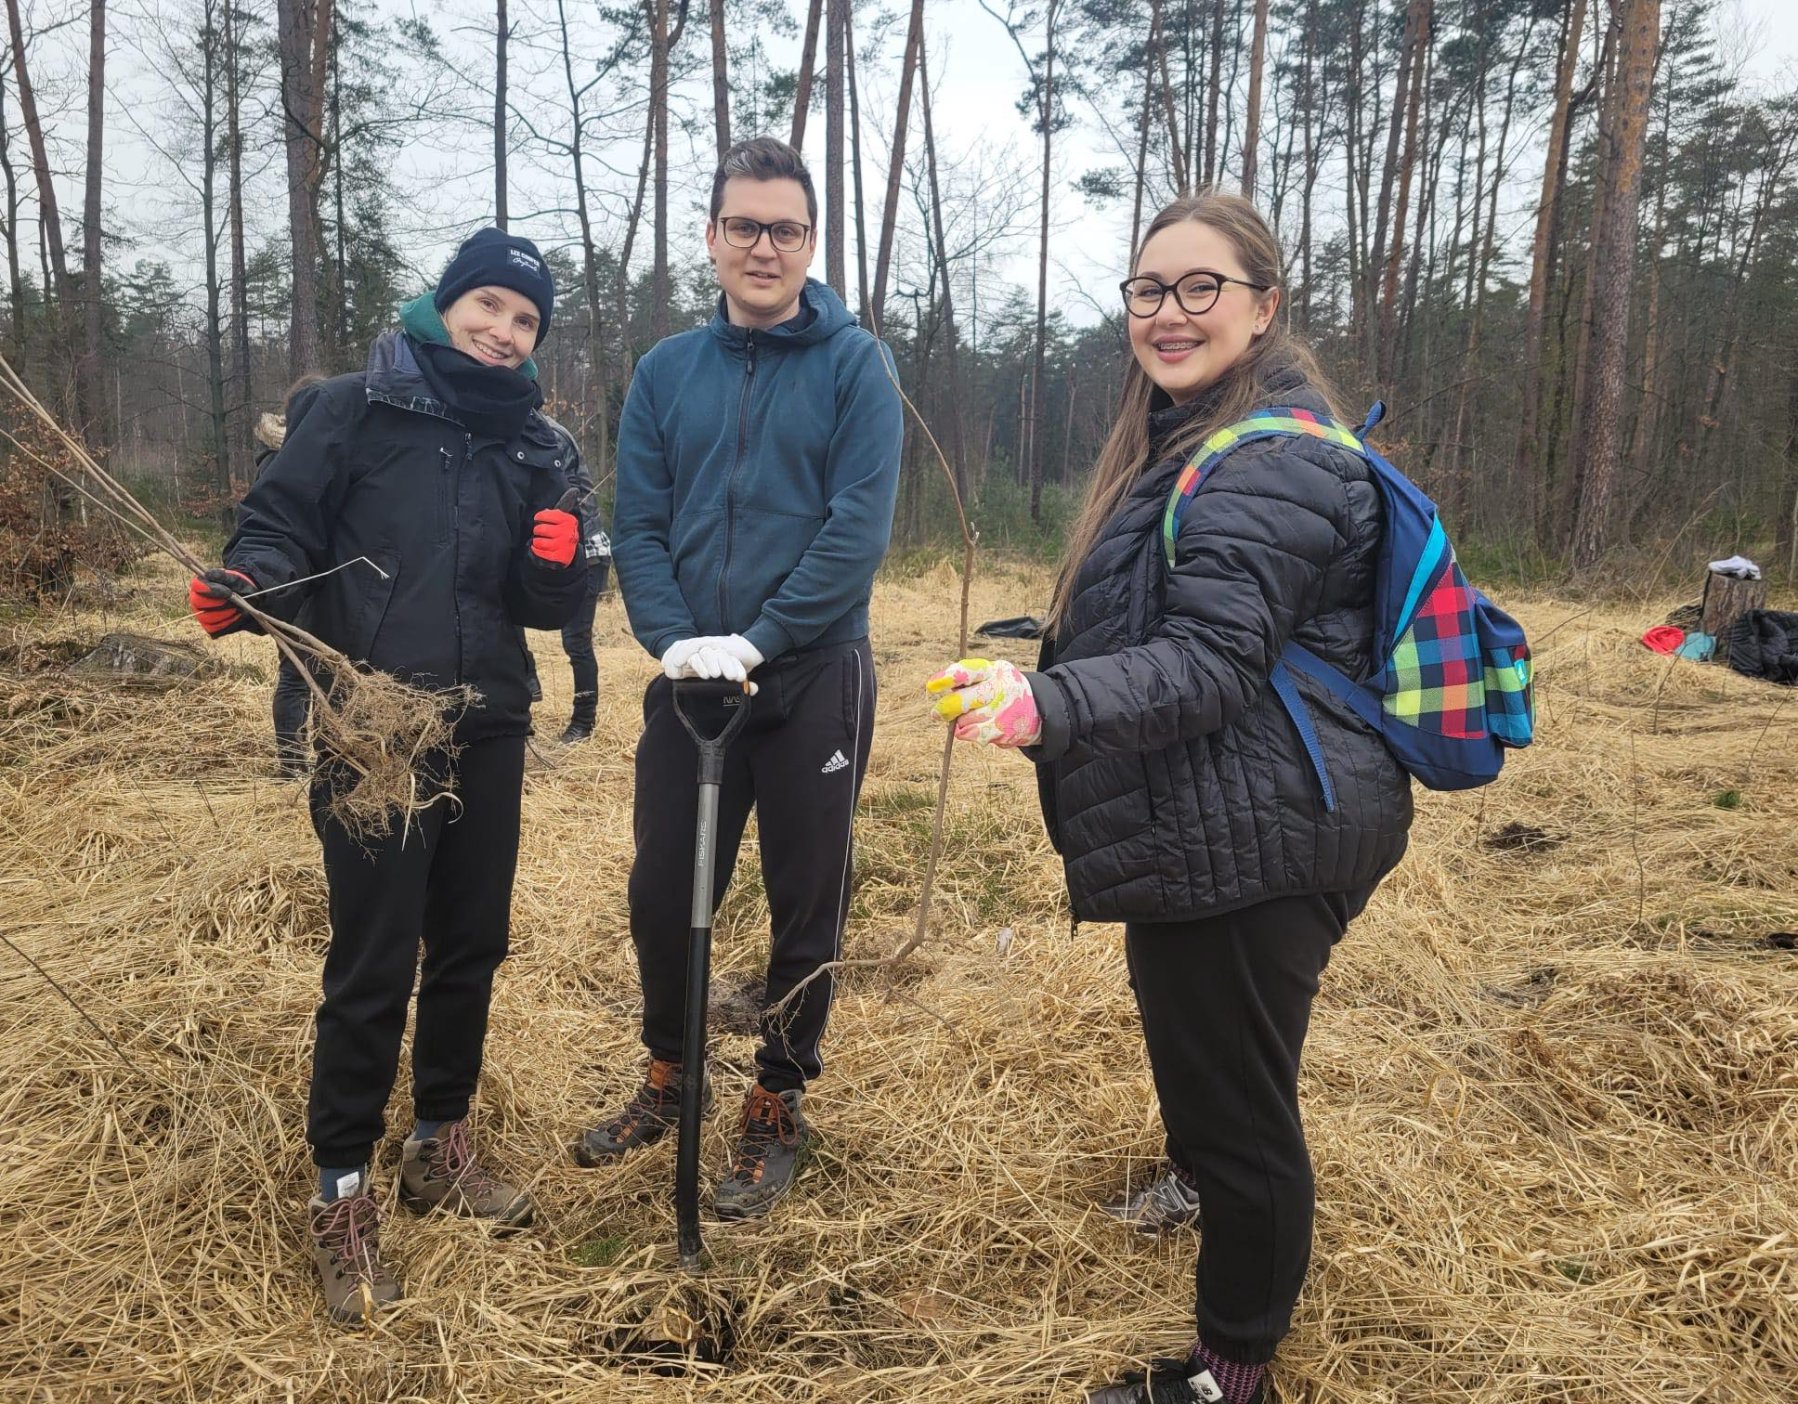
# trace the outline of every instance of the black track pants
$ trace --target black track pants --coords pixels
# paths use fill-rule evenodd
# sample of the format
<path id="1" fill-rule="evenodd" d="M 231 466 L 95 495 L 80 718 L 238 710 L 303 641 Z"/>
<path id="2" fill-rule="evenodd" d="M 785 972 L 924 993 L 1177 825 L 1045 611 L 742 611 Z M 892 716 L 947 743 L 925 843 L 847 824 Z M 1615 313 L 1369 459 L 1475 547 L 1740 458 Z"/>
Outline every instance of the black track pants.
<path id="1" fill-rule="evenodd" d="M 364 1164 L 383 1134 L 383 1110 L 394 1085 L 407 1009 L 423 948 L 413 1046 L 414 1105 L 420 1120 L 453 1120 L 465 1116 L 479 1076 L 494 972 L 507 954 L 510 904 L 519 840 L 525 738 L 508 736 L 465 745 L 455 760 L 457 806 L 439 802 L 414 818 L 408 832 L 371 842 L 355 839 L 325 813 L 330 775 L 315 781 L 311 812 L 323 846 L 332 932 L 318 1014 L 307 1134 L 317 1164 L 336 1168 Z"/>
<path id="2" fill-rule="evenodd" d="M 871 741 L 876 686 L 866 639 L 779 659 L 758 669 L 750 719 L 727 753 L 715 845 L 714 900 L 724 898 L 751 806 L 757 813 L 763 879 L 773 919 L 766 1003 L 771 1006 L 820 965 L 837 957 L 850 894 L 852 821 Z M 644 994 L 643 1040 L 653 1057 L 674 1061 L 681 1057 L 697 799 L 697 751 L 673 709 L 671 682 L 659 677 L 648 688 L 644 705 L 645 729 L 636 754 L 635 828 L 636 856 L 629 884 L 631 928 Z M 820 1046 L 834 985 L 827 975 L 812 983 L 777 1021 L 763 1020 L 757 1059 L 760 1083 L 773 1092 L 800 1088 L 821 1073 Z M 708 733 L 719 730 L 719 712 L 701 717 Z"/>
<path id="3" fill-rule="evenodd" d="M 312 699 L 310 689 L 298 666 L 283 656 L 280 661 L 278 675 L 272 701 L 273 725 L 278 756 L 282 761 L 304 766 L 311 761 L 310 750 L 302 738 Z"/>
<path id="4" fill-rule="evenodd" d="M 1285 1334 L 1307 1270 L 1312 1238 L 1314 1183 L 1296 1095 L 1300 1057 L 1319 980 L 1336 942 L 1370 895 L 1366 892 L 1271 899 L 1218 917 L 1175 923 L 1133 923 L 1126 925 L 1126 952 L 1166 1131 L 1170 1159 L 1191 1173 L 1199 1188 L 1202 1238 L 1196 1273 L 1198 1334 L 1222 1356 L 1252 1363 L 1266 1362 Z"/>
<path id="5" fill-rule="evenodd" d="M 571 669 L 573 688 L 571 722 L 591 728 L 595 724 L 598 693 L 598 670 L 593 640 L 596 609 L 604 574 L 597 566 L 604 564 L 589 561 L 589 588 L 576 612 L 561 629 L 561 641 Z"/>

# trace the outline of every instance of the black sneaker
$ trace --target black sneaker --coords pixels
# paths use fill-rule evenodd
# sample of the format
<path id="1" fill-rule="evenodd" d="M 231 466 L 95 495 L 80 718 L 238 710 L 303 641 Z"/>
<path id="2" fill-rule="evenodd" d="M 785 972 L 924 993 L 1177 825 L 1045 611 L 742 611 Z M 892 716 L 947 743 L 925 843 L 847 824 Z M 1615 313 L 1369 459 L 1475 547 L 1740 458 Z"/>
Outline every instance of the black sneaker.
<path id="1" fill-rule="evenodd" d="M 1154 1358 L 1149 1371 L 1128 1371 L 1121 1381 L 1086 1393 L 1086 1404 L 1222 1404 L 1228 1397 L 1210 1370 L 1195 1364 L 1188 1358 Z M 1259 1382 L 1244 1404 L 1266 1404 L 1265 1380 Z"/>
<path id="2" fill-rule="evenodd" d="M 773 1094 L 757 1084 L 747 1096 L 731 1174 L 716 1189 L 714 1207 L 718 1219 L 739 1221 L 761 1217 L 790 1188 L 801 1159 L 813 1136 L 801 1110 L 804 1092 L 795 1089 Z"/>
<path id="3" fill-rule="evenodd" d="M 681 1064 L 652 1058 L 645 1080 L 619 1114 L 601 1126 L 586 1130 L 570 1149 L 573 1160 L 580 1166 L 591 1168 L 616 1160 L 634 1149 L 655 1143 L 678 1125 L 681 1106 Z M 705 1080 L 702 1107 L 708 1109 L 713 1101 L 709 1075 Z"/>
<path id="4" fill-rule="evenodd" d="M 587 722 L 571 721 L 560 735 L 559 740 L 562 745 L 573 745 L 588 740 L 592 736 L 593 728 L 592 724 Z"/>
<path id="5" fill-rule="evenodd" d="M 1195 1226 L 1199 1222 L 1200 1207 L 1196 1186 L 1184 1171 L 1170 1165 L 1148 1186 L 1101 1205 L 1102 1212 L 1128 1225 L 1141 1235 L 1154 1236 L 1179 1227 Z"/>

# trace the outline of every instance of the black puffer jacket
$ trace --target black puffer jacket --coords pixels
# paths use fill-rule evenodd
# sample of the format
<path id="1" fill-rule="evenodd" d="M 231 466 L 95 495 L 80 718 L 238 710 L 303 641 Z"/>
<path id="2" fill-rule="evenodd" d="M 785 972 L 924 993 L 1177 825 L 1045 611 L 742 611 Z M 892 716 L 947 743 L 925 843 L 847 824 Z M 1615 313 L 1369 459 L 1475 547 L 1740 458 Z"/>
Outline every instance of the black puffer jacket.
<path id="1" fill-rule="evenodd" d="M 1029 676 L 1044 720 L 1038 777 L 1046 821 L 1064 863 L 1075 916 L 1084 920 L 1182 921 L 1285 895 L 1346 891 L 1373 884 L 1403 856 L 1412 815 L 1409 781 L 1376 734 L 1301 676 L 1337 796 L 1336 810 L 1326 812 L 1319 784 L 1294 724 L 1267 683 L 1274 663 L 1290 637 L 1355 677 L 1371 668 L 1373 579 L 1384 518 L 1377 489 L 1361 459 L 1318 440 L 1277 437 L 1238 449 L 1213 471 L 1183 516 L 1173 570 L 1166 565 L 1160 525 L 1181 461 L 1161 461 L 1142 475 L 1078 572 L 1068 618 L 1045 646 L 1041 672 Z M 1326 409 L 1296 370 L 1268 371 L 1260 403 Z M 1207 405 L 1156 410 L 1150 432 L 1158 443 Z"/>
<path id="2" fill-rule="evenodd" d="M 246 496 L 224 559 L 267 590 L 365 556 L 386 574 L 355 564 L 312 583 L 260 596 L 258 603 L 358 660 L 428 688 L 470 684 L 482 698 L 457 724 L 458 740 L 529 733 L 525 651 L 518 627 L 560 628 L 584 596 L 586 566 L 579 551 L 568 568 L 545 562 L 529 551 L 535 512 L 556 505 L 571 481 L 572 441 L 539 412 L 510 443 L 469 433 L 431 393 L 402 334 L 391 331 L 376 340 L 364 373 L 339 376 L 301 392 L 290 411 L 284 443 Z"/>

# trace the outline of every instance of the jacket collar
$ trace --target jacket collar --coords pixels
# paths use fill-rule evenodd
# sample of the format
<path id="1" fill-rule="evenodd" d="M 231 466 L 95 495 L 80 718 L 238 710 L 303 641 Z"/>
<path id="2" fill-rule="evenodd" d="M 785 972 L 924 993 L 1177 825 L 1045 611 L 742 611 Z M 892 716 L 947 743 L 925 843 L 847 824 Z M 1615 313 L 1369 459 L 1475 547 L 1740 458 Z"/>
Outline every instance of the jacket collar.
<path id="1" fill-rule="evenodd" d="M 735 351 L 747 348 L 753 335 L 758 346 L 764 349 L 790 349 L 821 343 L 846 327 L 856 324 L 855 320 L 839 297 L 825 284 L 808 278 L 801 291 L 798 314 L 790 320 L 772 328 L 750 329 L 729 322 L 724 295 L 720 294 L 709 327 L 711 334 Z"/>

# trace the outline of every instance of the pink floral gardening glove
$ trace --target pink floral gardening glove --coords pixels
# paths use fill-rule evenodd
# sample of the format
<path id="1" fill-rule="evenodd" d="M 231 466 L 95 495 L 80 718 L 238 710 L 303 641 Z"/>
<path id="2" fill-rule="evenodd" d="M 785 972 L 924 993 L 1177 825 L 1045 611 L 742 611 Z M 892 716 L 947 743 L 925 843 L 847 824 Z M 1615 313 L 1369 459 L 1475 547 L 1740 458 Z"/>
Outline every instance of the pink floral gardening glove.
<path id="1" fill-rule="evenodd" d="M 1024 673 L 1009 661 L 965 658 L 928 679 L 926 690 L 937 698 L 935 711 L 954 725 L 956 738 L 1011 748 L 1033 745 L 1041 739 L 1041 716 Z"/>

